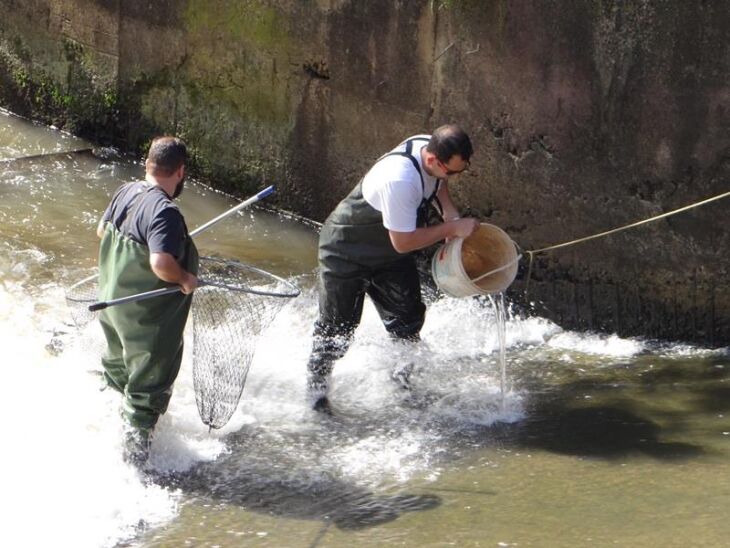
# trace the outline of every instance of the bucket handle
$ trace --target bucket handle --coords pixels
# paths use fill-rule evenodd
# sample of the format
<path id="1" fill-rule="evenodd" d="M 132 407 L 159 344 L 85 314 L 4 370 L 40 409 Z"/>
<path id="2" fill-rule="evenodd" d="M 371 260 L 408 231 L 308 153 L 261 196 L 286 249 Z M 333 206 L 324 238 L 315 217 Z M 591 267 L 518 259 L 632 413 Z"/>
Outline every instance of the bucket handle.
<path id="1" fill-rule="evenodd" d="M 522 254 L 520 252 L 520 248 L 516 242 L 512 241 L 519 254 L 515 258 L 504 265 L 490 271 L 470 280 L 472 283 L 476 283 L 486 277 L 506 269 L 510 267 L 517 262 L 522 258 Z"/>

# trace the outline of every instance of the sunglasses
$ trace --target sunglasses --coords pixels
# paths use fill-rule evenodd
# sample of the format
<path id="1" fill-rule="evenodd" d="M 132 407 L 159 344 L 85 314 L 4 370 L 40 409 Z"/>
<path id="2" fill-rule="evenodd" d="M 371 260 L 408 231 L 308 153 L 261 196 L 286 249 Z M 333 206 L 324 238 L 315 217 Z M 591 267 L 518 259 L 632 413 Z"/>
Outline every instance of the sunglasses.
<path id="1" fill-rule="evenodd" d="M 451 170 L 447 168 L 446 164 L 445 164 L 441 161 L 437 159 L 438 162 L 442 168 L 445 172 L 446 176 L 451 176 L 456 175 L 468 170 L 470 166 L 470 162 L 468 160 L 466 163 L 465 167 L 459 170 Z"/>

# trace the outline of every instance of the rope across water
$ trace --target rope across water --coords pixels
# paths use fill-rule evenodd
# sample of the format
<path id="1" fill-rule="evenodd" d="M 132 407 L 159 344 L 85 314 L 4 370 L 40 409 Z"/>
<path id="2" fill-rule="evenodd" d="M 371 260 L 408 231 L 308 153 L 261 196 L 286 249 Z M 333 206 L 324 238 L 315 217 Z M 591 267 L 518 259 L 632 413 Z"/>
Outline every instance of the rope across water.
<path id="1" fill-rule="evenodd" d="M 527 298 L 532 270 L 534 257 L 536 254 L 573 245 L 617 233 L 632 228 L 637 227 L 667 217 L 695 208 L 696 208 L 721 199 L 730 196 L 730 191 L 718 195 L 659 215 L 658 215 L 636 222 L 599 233 L 562 243 L 533 250 L 526 250 L 525 253 L 529 255 L 529 263 L 525 291 L 525 298 Z"/>

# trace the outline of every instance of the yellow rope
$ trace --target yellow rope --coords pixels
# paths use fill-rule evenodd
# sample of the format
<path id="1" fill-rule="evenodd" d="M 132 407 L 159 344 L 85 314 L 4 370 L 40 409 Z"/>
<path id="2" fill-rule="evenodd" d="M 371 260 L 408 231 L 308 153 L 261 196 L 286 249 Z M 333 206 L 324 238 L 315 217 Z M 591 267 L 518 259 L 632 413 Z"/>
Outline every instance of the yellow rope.
<path id="1" fill-rule="evenodd" d="M 645 224 L 688 210 L 694 208 L 699 207 L 708 203 L 730 196 L 730 191 L 724 193 L 656 216 L 596 234 L 566 242 L 534 250 L 528 250 L 524 251 L 529 255 L 529 264 L 525 292 L 525 300 L 527 297 L 532 270 L 534 255 L 543 252 L 569 246 L 586 241 L 602 237 Z"/>

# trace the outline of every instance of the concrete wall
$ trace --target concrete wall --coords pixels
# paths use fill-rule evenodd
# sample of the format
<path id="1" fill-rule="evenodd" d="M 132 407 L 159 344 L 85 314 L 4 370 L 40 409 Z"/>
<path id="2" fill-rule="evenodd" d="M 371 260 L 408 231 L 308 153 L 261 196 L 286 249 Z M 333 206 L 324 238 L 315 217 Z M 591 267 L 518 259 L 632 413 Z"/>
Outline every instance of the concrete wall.
<path id="1" fill-rule="evenodd" d="M 476 149 L 471 171 L 452 187 L 458 203 L 468 211 L 504 228 L 525 249 L 537 249 L 643 219 L 729 190 L 728 86 L 730 9 L 728 2 L 507 0 L 155 0 L 0 0 L 0 103 L 9 109 L 133 151 L 144 150 L 151 135 L 160 132 L 176 133 L 191 143 L 198 172 L 216 186 L 246 194 L 265 184 L 277 184 L 280 206 L 321 221 L 375 159 L 407 135 L 427 131 L 445 122 L 459 122 L 471 133 Z M 636 229 L 536 256 L 527 302 L 562 325 L 724 345 L 730 342 L 729 244 L 728 199 Z M 524 267 L 510 297 L 524 303 Z"/>

